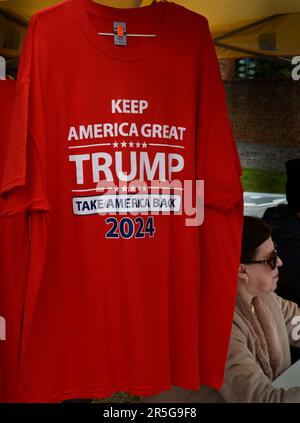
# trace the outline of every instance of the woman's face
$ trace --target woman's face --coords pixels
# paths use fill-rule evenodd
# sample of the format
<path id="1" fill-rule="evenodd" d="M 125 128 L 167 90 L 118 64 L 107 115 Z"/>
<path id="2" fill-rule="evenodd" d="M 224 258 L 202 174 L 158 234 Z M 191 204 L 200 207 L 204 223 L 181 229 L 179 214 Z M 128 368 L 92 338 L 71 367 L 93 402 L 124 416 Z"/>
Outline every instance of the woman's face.
<path id="1" fill-rule="evenodd" d="M 262 295 L 273 291 L 276 289 L 278 280 L 278 268 L 282 266 L 282 262 L 279 257 L 277 257 L 276 266 L 273 270 L 268 263 L 264 263 L 246 264 L 242 266 L 245 268 L 248 277 L 247 281 L 244 285 L 250 295 L 253 296 Z M 270 259 L 275 249 L 274 244 L 271 237 L 263 243 L 258 247 L 254 256 L 252 260 L 265 260 Z"/>

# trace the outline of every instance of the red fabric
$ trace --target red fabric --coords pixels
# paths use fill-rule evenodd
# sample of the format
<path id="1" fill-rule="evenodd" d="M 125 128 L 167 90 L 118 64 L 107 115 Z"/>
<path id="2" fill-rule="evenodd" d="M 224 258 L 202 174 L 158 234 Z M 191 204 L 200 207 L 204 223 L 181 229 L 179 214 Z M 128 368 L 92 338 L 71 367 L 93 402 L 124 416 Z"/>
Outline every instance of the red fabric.
<path id="1" fill-rule="evenodd" d="M 139 395 L 153 395 L 175 385 L 195 390 L 202 384 L 221 387 L 234 307 L 242 223 L 242 189 L 240 181 L 241 170 L 227 115 L 224 90 L 206 19 L 175 4 L 161 2 L 139 9 L 115 9 L 96 4 L 89 0 L 70 0 L 37 14 L 32 18 L 23 50 L 18 79 L 18 90 L 11 141 L 2 190 L 7 205 L 4 214 L 30 213 L 32 240 L 22 342 L 22 387 L 28 401 L 57 401 L 69 398 L 107 397 L 120 390 Z M 186 215 L 151 212 L 146 216 L 114 215 L 119 229 L 112 233 L 113 221 L 105 221 L 110 215 L 98 215 L 94 209 L 105 197 L 95 190 L 98 180 L 118 185 L 121 179 L 120 194 L 126 181 L 125 171 L 128 179 L 143 179 L 149 187 L 153 179 L 188 180 L 204 179 L 205 217 L 203 226 L 186 226 Z M 96 32 L 112 32 L 113 21 L 126 21 L 128 33 L 156 33 L 157 37 L 146 39 L 128 37 L 126 46 L 113 46 L 113 37 L 98 36 Z"/>
<path id="2" fill-rule="evenodd" d="M 0 341 L 0 402 L 18 402 L 20 399 L 18 388 L 19 381 L 18 369 L 20 358 L 20 347 L 22 312 L 25 295 L 27 271 L 27 263 L 29 247 L 28 232 L 28 223 L 26 214 L 20 214 L 7 219 L 0 217 L 0 315 L 5 319 L 6 333 L 6 340 Z M 2 180 L 4 161 L 7 152 L 9 132 L 11 118 L 15 96 L 16 85 L 16 81 L 8 80 L 6 81 L 0 81 L 0 180 Z M 0 213 L 4 207 L 4 203 L 0 199 Z"/>

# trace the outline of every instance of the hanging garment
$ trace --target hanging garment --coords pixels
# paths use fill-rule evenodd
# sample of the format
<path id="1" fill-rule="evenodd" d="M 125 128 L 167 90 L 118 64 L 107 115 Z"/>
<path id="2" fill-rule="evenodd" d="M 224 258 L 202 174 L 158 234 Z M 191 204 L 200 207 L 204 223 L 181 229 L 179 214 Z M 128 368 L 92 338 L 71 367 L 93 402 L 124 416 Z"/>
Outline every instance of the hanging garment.
<path id="1" fill-rule="evenodd" d="M 16 402 L 20 401 L 19 384 L 20 345 L 22 317 L 27 277 L 27 269 L 29 248 L 28 229 L 28 216 L 24 213 L 15 215 L 7 219 L 0 217 L 0 314 L 1 318 L 0 355 L 0 402 Z M 8 146 L 9 131 L 15 97 L 16 85 L 16 81 L 12 80 L 2 80 L 0 83 L 0 180 L 2 180 L 3 169 Z M 4 203 L 0 198 L 0 214 L 4 209 Z"/>
<path id="2" fill-rule="evenodd" d="M 8 156 L 1 191 L 7 205 L 2 215 L 29 214 L 31 218 L 31 245 L 23 324 L 21 352 L 21 375 L 22 391 L 28 402 L 59 401 L 71 398 L 108 397 L 119 390 L 137 395 L 151 395 L 169 389 L 172 384 L 195 391 L 203 384 L 219 388 L 222 384 L 234 308 L 243 216 L 243 192 L 240 180 L 241 169 L 226 110 L 226 99 L 214 48 L 206 19 L 178 5 L 162 2 L 135 9 L 117 9 L 97 4 L 90 0 L 70 0 L 33 15 L 23 49 L 18 76 L 17 96 Z M 204 224 L 191 224 L 185 200 L 189 201 L 187 181 L 195 188 L 196 180 L 204 180 Z M 128 34 L 155 34 L 155 37 L 128 37 L 126 45 L 115 45 L 114 36 L 100 36 L 98 32 L 113 32 L 114 22 L 125 22 Z M 171 190 L 161 184 L 176 181 Z"/>

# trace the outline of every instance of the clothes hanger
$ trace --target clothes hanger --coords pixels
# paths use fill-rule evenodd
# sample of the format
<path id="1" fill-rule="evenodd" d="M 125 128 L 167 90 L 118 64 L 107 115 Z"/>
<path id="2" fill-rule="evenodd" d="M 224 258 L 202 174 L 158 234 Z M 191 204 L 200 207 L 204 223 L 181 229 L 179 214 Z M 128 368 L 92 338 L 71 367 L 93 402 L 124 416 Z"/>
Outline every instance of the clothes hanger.
<path id="1" fill-rule="evenodd" d="M 98 35 L 105 36 L 114 36 L 116 41 L 116 37 L 120 39 L 121 41 L 120 36 L 121 38 L 132 37 L 155 37 L 158 35 L 154 34 L 128 34 L 126 31 L 126 24 L 122 22 L 114 22 L 114 31 L 113 33 L 99 32 Z M 152 5 L 158 2 L 157 1 L 157 0 L 152 0 Z M 120 42 L 120 44 L 126 44 L 121 42 Z M 165 0 L 160 1 L 165 2 Z"/>

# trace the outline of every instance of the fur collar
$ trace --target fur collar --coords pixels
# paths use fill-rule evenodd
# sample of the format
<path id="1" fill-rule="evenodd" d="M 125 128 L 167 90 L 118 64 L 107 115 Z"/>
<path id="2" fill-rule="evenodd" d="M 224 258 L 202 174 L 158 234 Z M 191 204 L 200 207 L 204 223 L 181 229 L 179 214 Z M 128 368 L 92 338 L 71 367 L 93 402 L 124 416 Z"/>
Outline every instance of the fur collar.
<path id="1" fill-rule="evenodd" d="M 283 358 L 283 354 L 281 350 L 279 337 L 275 322 L 268 307 L 258 296 L 253 299 L 252 303 L 254 307 L 254 313 L 251 308 L 251 307 L 240 294 L 237 295 L 236 312 L 239 314 L 246 324 L 254 340 L 256 352 L 256 358 L 265 374 L 270 380 L 274 380 L 279 374 L 279 370 L 281 366 Z"/>

